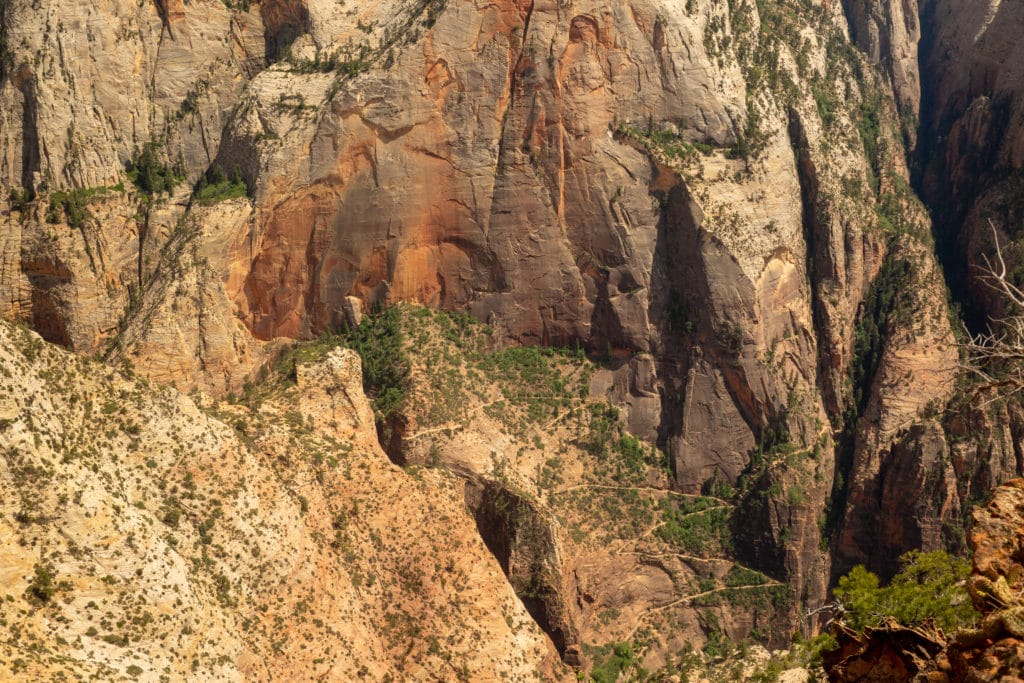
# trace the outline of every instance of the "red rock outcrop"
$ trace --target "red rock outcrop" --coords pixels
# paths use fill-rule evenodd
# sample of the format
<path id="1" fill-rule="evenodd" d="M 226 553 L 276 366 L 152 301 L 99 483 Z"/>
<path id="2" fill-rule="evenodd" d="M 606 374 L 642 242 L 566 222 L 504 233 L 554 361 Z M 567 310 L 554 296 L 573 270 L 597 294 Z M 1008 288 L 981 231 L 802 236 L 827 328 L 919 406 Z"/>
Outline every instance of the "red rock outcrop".
<path id="1" fill-rule="evenodd" d="M 972 574 L 968 579 L 968 590 L 975 607 L 982 615 L 978 626 L 946 635 L 929 623 L 917 628 L 908 628 L 891 621 L 861 634 L 845 629 L 839 633 L 840 649 L 824 655 L 830 681 L 925 681 L 939 683 L 954 681 L 990 682 L 1018 680 L 1024 665 L 1024 606 L 1021 599 L 1024 575 L 1024 480 L 1016 479 L 1001 485 L 994 490 L 988 503 L 973 512 L 970 544 L 974 554 Z"/>

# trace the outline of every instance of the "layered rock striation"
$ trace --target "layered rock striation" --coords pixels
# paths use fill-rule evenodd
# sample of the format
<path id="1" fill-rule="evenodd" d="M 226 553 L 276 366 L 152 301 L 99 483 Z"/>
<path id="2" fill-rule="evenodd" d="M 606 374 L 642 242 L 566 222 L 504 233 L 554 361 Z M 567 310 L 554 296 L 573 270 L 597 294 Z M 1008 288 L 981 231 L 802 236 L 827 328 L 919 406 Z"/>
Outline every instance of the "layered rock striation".
<path id="1" fill-rule="evenodd" d="M 499 345 L 579 345 L 607 361 L 593 385 L 621 410 L 629 431 L 667 452 L 671 476 L 653 488 L 683 496 L 728 495 L 735 559 L 789 588 L 791 601 L 774 616 L 776 642 L 801 626 L 803 607 L 823 601 L 830 576 L 864 560 L 885 572 L 903 549 L 944 544 L 982 479 L 993 483 L 1014 470 L 1011 441 L 999 440 L 1000 465 L 987 466 L 985 445 L 956 431 L 987 414 L 939 420 L 954 389 L 957 356 L 928 213 L 913 194 L 908 158 L 920 170 L 925 198 L 948 197 L 966 217 L 981 178 L 1013 179 L 1015 136 L 991 146 L 994 121 L 1016 121 L 1014 47 L 1004 39 L 1016 10 L 993 2 L 977 32 L 950 17 L 979 14 L 952 3 L 777 3 L 637 0 L 615 4 L 506 0 L 485 4 L 397 0 L 356 7 L 326 1 L 238 3 L 199 0 L 127 6 L 12 2 L 3 8 L 0 184 L 8 189 L 0 241 L 0 309 L 65 347 L 134 365 L 152 380 L 228 394 L 257 377 L 281 338 L 310 338 L 352 322 L 356 311 L 405 301 L 470 313 L 491 328 Z M 477 524 L 499 500 L 532 518 L 536 506 L 494 473 L 492 463 L 445 460 L 470 482 Z M 556 609 L 572 576 L 560 560 L 533 613 L 565 655 L 586 630 Z M 532 589 L 514 576 L 517 550 L 489 543 L 521 597 Z M 970 139 L 965 156 L 936 152 L 938 139 Z M 943 65 L 943 54 L 971 55 L 967 71 Z M 400 432 L 394 451 L 426 459 Z M 977 173 L 985 153 L 999 160 L 991 176 Z M 405 418 L 411 432 L 420 416 L 410 407 Z M 909 518 L 898 503 L 917 499 Z M 515 453 L 515 439 L 494 446 Z M 754 624 L 729 633 L 742 639 Z"/>

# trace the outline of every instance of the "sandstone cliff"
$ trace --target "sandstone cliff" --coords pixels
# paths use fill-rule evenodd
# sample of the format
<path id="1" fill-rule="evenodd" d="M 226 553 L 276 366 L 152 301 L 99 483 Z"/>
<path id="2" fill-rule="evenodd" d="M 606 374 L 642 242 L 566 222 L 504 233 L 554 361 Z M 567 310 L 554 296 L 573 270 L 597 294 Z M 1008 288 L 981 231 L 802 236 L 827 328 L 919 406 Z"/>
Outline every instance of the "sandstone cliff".
<path id="1" fill-rule="evenodd" d="M 986 154 L 996 154 L 1004 169 L 1019 168 L 1016 137 L 991 147 L 992 122 L 1016 120 L 1015 100 L 993 96 L 1019 87 L 1010 35 L 1017 11 L 994 1 L 984 15 L 951 2 L 832 3 L 791 0 L 777 3 L 639 0 L 616 4 L 507 0 L 486 4 L 398 0 L 353 7 L 322 0 L 129 4 L 16 2 L 3 6 L 0 184 L 8 190 L 0 238 L 0 308 L 58 344 L 117 363 L 130 361 L 149 379 L 225 395 L 257 377 L 282 337 L 310 338 L 353 321 L 356 309 L 406 301 L 470 313 L 491 328 L 489 345 L 579 345 L 604 362 L 585 385 L 623 418 L 618 428 L 667 454 L 668 473 L 648 463 L 628 482 L 587 479 L 596 464 L 560 446 L 577 439 L 554 414 L 511 436 L 486 409 L 502 390 L 491 378 L 459 415 L 428 411 L 451 397 L 431 393 L 447 379 L 425 372 L 387 447 L 398 462 L 441 465 L 465 479 L 478 530 L 511 585 L 566 660 L 579 661 L 584 646 L 631 638 L 644 620 L 675 614 L 690 624 L 646 651 L 653 662 L 687 642 L 699 644 L 716 633 L 782 642 L 795 628 L 814 629 L 801 613 L 824 599 L 829 577 L 863 560 L 884 571 L 903 549 L 944 544 L 977 491 L 1021 467 L 1009 457 L 1018 431 L 997 415 L 964 413 L 940 419 L 954 388 L 956 353 L 928 215 L 911 188 L 910 160 L 929 200 L 949 195 L 965 216 L 977 193 Z M 603 539 L 591 528 L 571 547 L 550 515 L 579 516 L 601 496 L 566 501 L 536 487 L 545 466 L 566 468 L 567 487 L 623 486 L 643 523 Z M 659 522 L 699 513 L 723 499 L 725 542 L 700 555 L 645 542 Z M 757 574 L 744 585 L 786 588 L 788 599 L 754 614 L 734 603 L 693 610 L 692 596 L 731 587 L 734 565 Z M 935 146 L 955 133 L 977 150 L 960 158 Z M 1003 430 L 991 447 L 963 430 L 977 422 Z M 972 56 L 967 71 L 941 64 L 944 54 Z M 508 511 L 516 523 L 530 543 L 510 542 Z M 324 438 L 312 405 L 314 437 Z M 900 503 L 917 499 L 909 519 Z"/>
<path id="2" fill-rule="evenodd" d="M 1016 35 L 1024 16 L 1016 3 L 990 2 L 978 6 L 960 2 L 935 1 L 923 4 L 922 13 L 929 29 L 921 39 L 921 69 L 929 86 L 924 93 L 921 123 L 922 138 L 928 141 L 919 147 L 919 184 L 922 196 L 934 206 L 941 252 L 957 290 L 965 301 L 968 319 L 976 328 L 985 322 L 985 314 L 1001 314 L 1001 305 L 977 282 L 977 268 L 993 250 L 993 238 L 1008 246 L 1014 264 L 1020 261 L 1019 236 L 1024 213 L 1021 203 L 1021 174 L 1024 167 L 1024 124 L 1022 54 Z"/>
<path id="3" fill-rule="evenodd" d="M 866 30 L 855 35 L 858 43 L 878 57 L 889 73 L 898 100 L 912 90 L 910 77 L 899 77 L 900 56 L 917 51 L 921 89 L 919 120 L 908 122 L 917 129 L 911 154 L 914 186 L 934 216 L 935 251 L 943 266 L 952 296 L 970 334 L 983 330 L 1004 312 L 1004 304 L 984 283 L 980 266 L 994 257 L 994 242 L 998 240 L 1013 272 L 1020 264 L 1019 227 L 1024 216 L 1020 203 L 1021 141 L 1021 54 L 1016 36 L 1024 16 L 1013 3 L 993 2 L 979 4 L 933 0 L 914 8 L 912 3 L 887 3 L 869 12 L 862 3 L 846 2 L 849 15 L 868 17 Z M 947 409 L 942 439 L 936 433 L 931 439 L 943 475 L 929 506 L 936 510 L 949 506 L 961 508 L 963 516 L 997 484 L 1021 473 L 1019 404 L 982 401 L 965 380 L 960 397 Z M 956 530 L 947 525 L 931 524 L 931 535 L 942 526 L 948 542 L 963 543 L 948 536 Z M 915 30 L 911 12 L 917 12 L 919 30 Z M 901 12 L 906 22 L 897 21 Z"/>
<path id="4" fill-rule="evenodd" d="M 190 398 L 52 348 L 33 333 L 0 325 L 0 438 L 4 495 L 0 528 L 5 637 L 0 645 L 0 669 L 5 680 L 45 680 L 67 677 L 221 680 L 420 680 L 550 680 L 562 672 L 553 648 L 518 600 L 465 510 L 458 481 L 436 470 L 411 476 L 390 463 L 377 445 L 370 408 L 362 391 L 358 356 L 340 349 L 297 369 L 297 385 L 264 402 L 259 410 Z"/>

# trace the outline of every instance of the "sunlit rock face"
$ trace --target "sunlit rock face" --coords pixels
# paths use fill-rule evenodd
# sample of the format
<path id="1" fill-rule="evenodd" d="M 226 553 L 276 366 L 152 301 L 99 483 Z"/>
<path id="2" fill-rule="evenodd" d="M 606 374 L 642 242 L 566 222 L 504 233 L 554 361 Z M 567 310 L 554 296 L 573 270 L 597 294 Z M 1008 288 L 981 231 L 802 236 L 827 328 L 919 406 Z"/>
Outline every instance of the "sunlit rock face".
<path id="1" fill-rule="evenodd" d="M 302 2 L 30 3 L 16 0 L 4 6 L 0 92 L 0 203 L 0 311 L 68 349 L 125 363 L 152 380 L 226 396 L 261 378 L 286 339 L 309 339 L 351 323 L 357 312 L 404 302 L 469 313 L 491 328 L 493 345 L 581 346 L 602 363 L 587 387 L 594 399 L 618 406 L 625 429 L 665 452 L 670 471 L 651 478 L 655 490 L 693 497 L 727 491 L 732 547 L 722 560 L 752 567 L 789 590 L 790 601 L 771 609 L 769 641 L 786 642 L 805 608 L 825 600 L 829 578 L 862 561 L 885 573 L 904 549 L 942 545 L 977 493 L 1019 469 L 1013 445 L 1021 423 L 1016 407 L 942 420 L 958 369 L 938 255 L 964 245 L 969 266 L 991 247 L 991 218 L 1000 237 L 1011 240 L 1024 210 L 1013 201 L 1021 165 L 1019 9 L 998 2 L 787 2 L 768 5 L 640 0 L 609 5 L 589 2 Z M 691 569 L 566 551 L 542 504 L 494 477 L 489 449 L 465 449 L 452 469 L 468 480 L 475 523 L 492 553 L 504 543 L 488 506 L 510 500 L 530 528 L 543 529 L 543 550 L 507 547 L 505 578 L 521 593 L 514 557 L 543 560 L 554 571 L 530 612 L 567 662 L 589 637 L 623 638 L 677 596 L 668 585 Z M 421 425 L 434 441 L 406 444 L 417 417 L 410 408 L 393 447 L 418 457 L 456 442 L 440 425 Z M 731 605 L 718 610 L 729 636 L 746 637 L 757 620 Z M 596 629 L 584 594 L 628 616 Z M 945 261 L 987 311 L 998 304 L 970 287 L 966 267 Z M 693 614 L 686 639 L 711 629 Z M 635 578 L 636 591 L 613 584 L 620 571 Z M 936 210 L 936 247 L 930 217 L 912 187 Z M 529 640 L 534 664 L 552 653 Z M 524 445 L 509 437 L 500 448 L 514 453 Z M 974 427 L 995 435 L 987 448 Z"/>

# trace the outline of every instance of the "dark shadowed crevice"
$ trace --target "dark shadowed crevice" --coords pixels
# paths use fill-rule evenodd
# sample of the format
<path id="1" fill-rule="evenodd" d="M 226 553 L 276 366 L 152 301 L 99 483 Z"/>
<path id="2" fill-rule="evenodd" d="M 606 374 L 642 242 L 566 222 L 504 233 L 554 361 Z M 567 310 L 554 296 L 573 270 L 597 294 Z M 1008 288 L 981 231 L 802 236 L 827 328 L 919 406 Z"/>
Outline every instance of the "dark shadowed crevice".
<path id="1" fill-rule="evenodd" d="M 829 348 L 827 333 L 828 327 L 821 291 L 824 282 L 830 275 L 831 266 L 827 240 L 819 240 L 818 235 L 823 229 L 819 215 L 819 192 L 817 170 L 811 157 L 807 138 L 799 113 L 791 109 L 789 113 L 789 138 L 794 151 L 801 194 L 803 236 L 806 244 L 805 267 L 811 299 L 812 319 L 817 338 L 817 361 L 816 366 L 817 386 L 821 387 L 827 413 L 834 423 L 839 421 L 840 401 L 831 370 L 833 363 L 833 349 Z"/>
<path id="2" fill-rule="evenodd" d="M 917 141 L 911 175 L 911 186 L 931 213 L 936 254 L 952 299 L 963 322 L 972 333 L 983 330 L 987 324 L 987 306 L 972 295 L 972 277 L 968 270 L 968 261 L 963 228 L 969 213 L 979 199 L 1007 177 L 1008 170 L 1002 157 L 1003 141 L 1012 125 L 1013 103 L 1009 95 L 1001 95 L 983 74 L 972 78 L 968 90 L 940 105 L 943 79 L 950 76 L 941 70 L 950 66 L 936 52 L 941 19 L 937 18 L 937 3 L 932 0 L 922 0 L 920 8 L 921 39 L 918 44 L 918 61 L 921 85 L 921 102 Z M 975 115 L 967 131 L 956 124 L 972 114 L 967 113 L 979 103 L 985 110 L 984 127 Z M 972 130 L 983 129 L 987 132 L 983 141 L 969 139 Z M 998 26 L 1001 20 L 998 16 L 987 25 Z M 952 156 L 955 166 L 948 165 Z"/>
<path id="3" fill-rule="evenodd" d="M 0 5 L 0 84 L 5 80 L 10 70 L 10 55 L 8 49 L 7 39 L 8 34 L 7 23 L 7 12 L 12 3 L 3 1 Z"/>
<path id="4" fill-rule="evenodd" d="M 630 346 L 623 331 L 621 322 L 611 302 L 607 269 L 597 269 L 593 277 L 597 291 L 590 323 L 592 333 L 591 338 L 587 341 L 589 350 L 596 354 L 601 354 L 610 359 L 612 355 L 612 350 L 626 348 Z"/>
<path id="5" fill-rule="evenodd" d="M 878 511 L 879 495 L 867 496 L 868 500 L 875 502 L 870 505 L 861 504 L 847 509 L 850 492 L 850 480 L 859 439 L 863 433 L 861 418 L 871 398 L 877 373 L 887 344 L 897 324 L 905 324 L 907 320 L 897 323 L 897 318 L 909 316 L 908 292 L 913 273 L 913 264 L 891 252 L 886 257 L 861 306 L 855 327 L 854 346 L 849 373 L 849 381 L 853 391 L 850 402 L 845 411 L 843 429 L 837 436 L 836 449 L 835 477 L 826 517 L 825 535 L 832 540 L 861 528 L 873 528 L 873 520 Z M 861 557 L 846 557 L 836 552 L 833 557 L 832 577 L 833 581 L 861 561 Z M 865 538 L 861 547 L 871 547 L 875 543 Z"/>
<path id="6" fill-rule="evenodd" d="M 23 96 L 22 111 L 22 173 L 21 182 L 23 187 L 35 190 L 34 183 L 34 175 L 40 171 L 40 151 L 37 124 L 37 107 L 34 84 L 33 80 L 29 74 L 23 74 L 19 88 Z"/>
<path id="7" fill-rule="evenodd" d="M 697 252 L 699 227 L 704 215 L 679 176 L 649 156 L 652 166 L 650 193 L 661 207 L 657 228 L 651 276 L 649 319 L 658 323 L 658 334 L 652 350 L 657 362 L 657 374 L 661 381 L 661 417 L 659 422 L 658 445 L 668 453 L 674 481 L 678 484 L 677 454 L 673 452 L 673 444 L 677 442 L 683 431 L 683 416 L 697 328 L 703 321 L 700 294 L 693 291 L 697 275 L 691 256 Z"/>
<path id="8" fill-rule="evenodd" d="M 175 39 L 171 23 L 171 9 L 168 5 L 168 0 L 155 0 L 154 2 L 163 27 L 167 32 L 172 41 Z"/>
<path id="9" fill-rule="evenodd" d="M 305 4 L 299 0 L 269 0 L 260 4 L 260 12 L 265 28 L 264 38 L 265 46 L 265 60 L 268 65 L 278 61 L 286 55 L 291 45 L 298 36 L 308 32 L 310 19 Z"/>
<path id="10" fill-rule="evenodd" d="M 31 284 L 31 327 L 47 341 L 71 349 L 71 336 L 64 317 L 61 313 L 67 307 L 66 294 L 73 281 L 73 275 L 68 266 L 52 255 L 47 255 L 32 259 L 22 259 L 22 269 Z"/>
<path id="11" fill-rule="evenodd" d="M 560 569 L 557 565 L 557 543 L 552 525 L 534 503 L 496 482 L 473 480 L 467 480 L 465 487 L 465 500 L 474 517 L 479 532 L 486 546 L 498 561 L 512 587 L 537 625 L 548 635 L 560 655 L 564 658 L 569 647 L 578 644 L 578 638 L 570 622 L 560 589 Z"/>
<path id="12" fill-rule="evenodd" d="M 401 467 L 405 467 L 409 463 L 404 448 L 406 429 L 406 421 L 399 413 L 383 419 L 378 419 L 376 423 L 376 429 L 379 445 L 392 463 Z"/>

